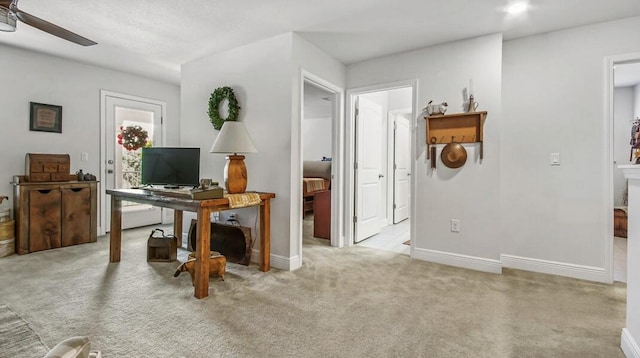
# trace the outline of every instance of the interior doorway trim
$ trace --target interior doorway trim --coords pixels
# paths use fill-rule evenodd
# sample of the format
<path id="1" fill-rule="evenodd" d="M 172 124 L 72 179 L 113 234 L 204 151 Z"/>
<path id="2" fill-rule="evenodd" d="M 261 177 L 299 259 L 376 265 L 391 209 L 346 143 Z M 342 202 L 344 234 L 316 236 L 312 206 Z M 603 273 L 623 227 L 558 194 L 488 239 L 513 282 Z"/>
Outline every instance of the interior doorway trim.
<path id="1" fill-rule="evenodd" d="M 355 216 L 355 172 L 354 168 L 355 158 L 355 113 L 356 97 L 369 93 L 377 92 L 409 87 L 412 88 L 412 99 L 413 105 L 411 117 L 411 153 L 415 153 L 416 143 L 416 135 L 415 131 L 417 127 L 416 116 L 419 113 L 417 96 L 418 80 L 412 79 L 355 88 L 347 90 L 346 99 L 345 134 L 345 161 L 344 166 L 345 170 L 344 215 L 343 219 L 345 223 L 344 236 L 344 246 L 353 246 L 355 238 L 355 224 L 352 218 Z M 410 188 L 411 192 L 410 199 L 410 217 L 415 217 L 415 206 L 416 176 L 412 174 Z M 410 224 L 410 238 L 415 237 L 415 222 L 413 219 Z M 416 165 L 414 157 L 411 161 L 411 172 L 414 173 Z M 413 256 L 414 248 L 414 240 L 412 240 L 410 247 L 410 255 Z"/>
<path id="2" fill-rule="evenodd" d="M 106 159 L 107 155 L 106 150 L 106 144 L 104 141 L 106 131 L 107 113 L 107 98 L 115 98 L 139 102 L 156 105 L 161 107 L 161 115 L 163 119 L 166 118 L 167 107 L 166 102 L 133 95 L 126 94 L 105 90 L 100 90 L 100 171 L 99 180 L 104 177 L 105 179 L 107 167 Z M 107 200 L 106 192 L 102 186 L 99 195 L 99 222 L 98 235 L 105 235 L 107 226 L 106 220 Z M 166 143 L 166 131 L 162 130 L 162 143 Z"/>
<path id="3" fill-rule="evenodd" d="M 343 180 L 344 176 L 343 164 L 344 152 L 344 131 L 343 127 L 344 99 L 344 89 L 302 68 L 301 72 L 300 93 L 300 125 L 298 126 L 299 162 L 297 173 L 293 178 L 298 184 L 296 192 L 291 194 L 297 201 L 299 206 L 292 206 L 292 212 L 301 212 L 302 184 L 303 170 L 302 121 L 304 117 L 304 84 L 309 83 L 326 91 L 331 93 L 333 97 L 332 122 L 332 163 L 331 168 L 332 172 L 331 201 L 331 246 L 336 247 L 340 247 L 344 246 L 344 240 L 343 231 L 344 223 L 342 220 L 343 216 L 344 200 Z M 297 231 L 299 240 L 298 247 L 299 249 L 298 256 L 302 261 L 302 218 L 299 218 L 300 215 L 291 215 L 298 218 Z"/>
<path id="4" fill-rule="evenodd" d="M 604 180 L 603 201 L 603 214 L 606 219 L 604 238 L 604 257 L 605 279 L 607 283 L 612 283 L 614 279 L 613 244 L 613 226 L 614 190 L 613 168 L 614 164 L 613 146 L 614 104 L 614 67 L 617 65 L 640 62 L 640 52 L 605 57 L 604 72 L 604 116 L 603 131 L 606 155 L 605 166 L 603 169 Z"/>

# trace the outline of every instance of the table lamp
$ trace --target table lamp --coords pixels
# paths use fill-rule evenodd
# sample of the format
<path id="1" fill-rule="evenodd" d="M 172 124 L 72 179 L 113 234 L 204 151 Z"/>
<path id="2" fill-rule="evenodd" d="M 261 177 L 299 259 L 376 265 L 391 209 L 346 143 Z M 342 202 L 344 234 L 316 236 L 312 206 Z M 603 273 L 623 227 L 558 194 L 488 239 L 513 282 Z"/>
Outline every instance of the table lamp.
<path id="1" fill-rule="evenodd" d="M 244 161 L 244 155 L 238 155 L 238 153 L 255 153 L 257 151 L 248 132 L 244 123 L 235 121 L 225 121 L 213 145 L 210 150 L 211 153 L 234 153 L 226 157 L 227 161 L 224 170 L 224 176 L 225 188 L 228 193 L 232 194 L 245 192 L 247 185 L 247 173 Z"/>

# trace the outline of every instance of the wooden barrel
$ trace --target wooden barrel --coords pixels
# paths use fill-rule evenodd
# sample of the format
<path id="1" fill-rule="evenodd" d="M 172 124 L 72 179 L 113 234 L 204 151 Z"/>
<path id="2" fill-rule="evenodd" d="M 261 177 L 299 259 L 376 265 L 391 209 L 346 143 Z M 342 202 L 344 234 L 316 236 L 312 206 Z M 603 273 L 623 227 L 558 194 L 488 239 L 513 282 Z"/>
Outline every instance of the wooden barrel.
<path id="1" fill-rule="evenodd" d="M 4 222 L 0 222 L 0 257 L 3 257 L 11 255 L 15 253 L 15 242 L 14 238 L 15 232 L 15 221 L 13 220 Z"/>
<path id="2" fill-rule="evenodd" d="M 15 234 L 15 223 L 14 219 L 9 221 L 0 223 L 0 241 L 6 240 L 9 239 L 13 239 Z"/>
<path id="3" fill-rule="evenodd" d="M 10 209 L 0 209 L 0 223 L 2 223 L 10 221 Z"/>
<path id="4" fill-rule="evenodd" d="M 10 238 L 12 239 L 0 240 L 0 257 L 3 257 L 13 255 L 15 252 L 15 242 L 14 238 Z"/>

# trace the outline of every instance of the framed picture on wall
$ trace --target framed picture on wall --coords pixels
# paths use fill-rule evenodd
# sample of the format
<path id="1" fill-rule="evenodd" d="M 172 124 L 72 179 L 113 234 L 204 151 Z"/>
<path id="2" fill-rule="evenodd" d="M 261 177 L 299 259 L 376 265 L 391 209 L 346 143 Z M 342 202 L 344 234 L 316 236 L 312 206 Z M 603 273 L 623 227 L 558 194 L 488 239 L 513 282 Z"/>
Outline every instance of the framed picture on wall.
<path id="1" fill-rule="evenodd" d="M 62 106 L 30 102 L 30 124 L 29 129 L 32 131 L 38 131 L 62 133 Z"/>

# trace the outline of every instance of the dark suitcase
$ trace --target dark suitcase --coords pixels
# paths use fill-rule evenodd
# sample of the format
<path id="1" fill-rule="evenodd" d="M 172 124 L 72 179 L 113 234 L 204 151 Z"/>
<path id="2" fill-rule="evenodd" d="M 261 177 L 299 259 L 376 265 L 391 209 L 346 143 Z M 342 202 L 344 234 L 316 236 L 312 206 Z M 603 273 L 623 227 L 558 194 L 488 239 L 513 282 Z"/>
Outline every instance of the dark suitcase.
<path id="1" fill-rule="evenodd" d="M 249 265 L 251 260 L 252 243 L 251 232 L 250 228 L 237 225 L 224 224 L 212 222 L 211 227 L 210 251 L 216 251 L 225 256 L 227 261 L 244 265 Z M 189 242 L 191 250 L 195 250 L 197 231 L 197 220 L 192 219 L 189 231 Z"/>

